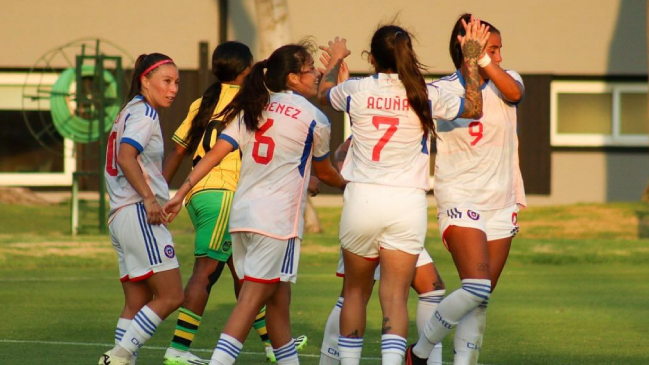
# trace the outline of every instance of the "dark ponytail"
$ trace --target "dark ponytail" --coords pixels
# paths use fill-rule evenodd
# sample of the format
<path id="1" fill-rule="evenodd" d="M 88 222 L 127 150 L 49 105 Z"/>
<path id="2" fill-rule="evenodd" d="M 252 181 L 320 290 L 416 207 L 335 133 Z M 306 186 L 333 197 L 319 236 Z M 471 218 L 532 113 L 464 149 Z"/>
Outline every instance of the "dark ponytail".
<path id="1" fill-rule="evenodd" d="M 158 53 L 153 53 L 151 54 L 141 54 L 137 59 L 135 63 L 130 86 L 124 105 L 131 101 L 135 96 L 141 93 L 141 77 L 143 76 L 149 77 L 156 72 L 159 67 L 164 64 L 174 64 L 172 59 L 168 56 Z"/>
<path id="2" fill-rule="evenodd" d="M 248 131 L 256 131 L 264 108 L 269 103 L 270 97 L 270 92 L 280 92 L 288 89 L 287 80 L 289 74 L 294 73 L 298 74 L 302 72 L 302 67 L 312 59 L 310 51 L 312 46 L 305 44 L 291 44 L 283 46 L 275 50 L 267 60 L 258 62 L 253 66 L 240 91 L 234 99 L 217 117 L 223 117 L 224 122 L 231 122 L 242 110 L 244 122 Z"/>
<path id="3" fill-rule="evenodd" d="M 212 55 L 212 73 L 216 76 L 217 81 L 210 85 L 203 94 L 200 106 L 197 113 L 192 121 L 191 126 L 188 132 L 188 150 L 193 154 L 196 150 L 211 120 L 219 100 L 222 89 L 222 82 L 230 82 L 236 79 L 245 69 L 251 65 L 253 57 L 249 47 L 242 43 L 233 41 L 229 41 L 217 46 Z"/>
<path id="4" fill-rule="evenodd" d="M 449 53 L 456 69 L 460 69 L 462 65 L 464 57 L 462 51 L 460 41 L 457 39 L 458 35 L 463 36 L 465 35 L 464 25 L 463 27 L 462 20 L 463 20 L 468 24 L 470 21 L 472 14 L 468 13 L 464 13 L 459 17 L 454 26 L 452 32 L 449 44 Z M 489 32 L 493 33 L 500 34 L 499 30 L 489 23 L 481 20 L 481 24 L 489 26 Z"/>
<path id="5" fill-rule="evenodd" d="M 421 71 L 425 66 L 419 62 L 412 46 L 411 36 L 408 31 L 398 26 L 392 25 L 386 25 L 379 28 L 375 33 L 372 39 L 371 46 L 371 53 L 378 68 L 377 72 L 384 71 L 390 71 L 397 72 L 401 81 L 405 87 L 407 96 L 410 106 L 419 118 L 426 133 L 430 132 L 435 136 L 435 129 L 428 97 L 427 87 Z"/>

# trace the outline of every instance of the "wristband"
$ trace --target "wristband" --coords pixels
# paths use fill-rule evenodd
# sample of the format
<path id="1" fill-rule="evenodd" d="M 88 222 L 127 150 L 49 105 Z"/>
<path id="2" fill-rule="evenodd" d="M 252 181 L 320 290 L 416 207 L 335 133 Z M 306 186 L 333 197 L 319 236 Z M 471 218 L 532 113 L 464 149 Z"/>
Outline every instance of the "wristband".
<path id="1" fill-rule="evenodd" d="M 477 62 L 478 66 L 482 68 L 484 68 L 490 64 L 491 62 L 491 58 L 485 53 Z"/>

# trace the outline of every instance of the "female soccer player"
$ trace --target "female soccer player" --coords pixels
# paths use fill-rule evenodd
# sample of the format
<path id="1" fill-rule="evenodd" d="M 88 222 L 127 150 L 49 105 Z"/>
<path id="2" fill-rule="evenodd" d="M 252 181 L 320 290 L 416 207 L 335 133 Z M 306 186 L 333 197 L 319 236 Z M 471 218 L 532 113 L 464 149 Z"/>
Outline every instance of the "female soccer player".
<path id="1" fill-rule="evenodd" d="M 234 281 L 235 294 L 238 295 L 241 284 L 236 275 L 231 257 L 231 240 L 228 224 L 232 201 L 239 177 L 241 160 L 238 152 L 232 152 L 225 157 L 220 165 L 216 166 L 192 188 L 185 201 L 188 211 L 196 232 L 194 269 L 185 289 L 185 301 L 179 311 L 179 316 L 172 341 L 164 356 L 164 365 L 187 365 L 210 362 L 201 359 L 188 351 L 200 324 L 212 287 L 218 280 L 226 264 L 231 271 Z M 203 96 L 191 104 L 187 117 L 174 134 L 175 147 L 165 161 L 162 173 L 169 184 L 186 154 L 193 155 L 193 165 L 197 164 L 214 145 L 225 124 L 215 116 L 225 108 L 238 92 L 240 86 L 252 67 L 253 57 L 249 47 L 242 43 L 234 41 L 230 41 L 217 46 L 212 55 L 212 72 L 217 79 L 205 92 Z M 255 319 L 254 326 L 264 343 L 267 357 L 274 363 L 275 359 L 266 329 L 264 308 Z M 304 342 L 306 337 L 301 335 L 298 340 Z"/>
<path id="2" fill-rule="evenodd" d="M 234 363 L 257 313 L 266 304 L 268 330 L 278 364 L 299 364 L 290 328 L 289 308 L 290 300 L 290 283 L 296 281 L 301 239 L 304 223 L 303 217 L 308 183 L 312 163 L 316 176 L 323 182 L 343 189 L 346 183 L 328 159 L 330 126 L 326 116 L 305 98 L 315 96 L 321 74 L 315 67 L 309 49 L 304 45 L 289 45 L 278 48 L 268 59 L 254 65 L 240 92 L 220 115 L 229 123 L 215 145 L 195 167 L 177 193 L 165 208 L 172 220 L 180 209 L 184 197 L 192 187 L 229 153 L 239 148 L 242 158 L 241 177 L 233 203 L 230 224 L 233 241 L 233 258 L 237 275 L 244 280 L 237 303 L 222 333 L 211 359 L 210 365 L 228 365 Z"/>
<path id="3" fill-rule="evenodd" d="M 486 310 L 490 294 L 494 289 L 505 264 L 514 235 L 518 232 L 517 219 L 518 206 L 526 205 L 518 158 L 516 104 L 522 100 L 524 92 L 522 78 L 515 72 L 500 68 L 502 40 L 500 32 L 487 22 L 481 22 L 492 30 L 484 52 L 479 61 L 479 71 L 483 102 L 483 117 L 451 121 L 439 120 L 437 126 L 438 135 L 435 174 L 435 194 L 438 204 L 438 219 L 443 241 L 452 255 L 463 286 L 449 295 L 439 304 L 435 315 L 426 326 L 423 334 L 412 350 L 411 364 L 426 364 L 417 357 L 426 357 L 431 347 L 440 341 L 457 324 L 454 345 L 455 355 L 454 364 L 477 364 L 486 322 Z M 433 84 L 448 93 L 463 94 L 468 69 L 461 62 L 463 51 L 458 42 L 463 33 L 463 25 L 471 19 L 471 14 L 464 14 L 458 19 L 452 32 L 449 50 L 457 71 Z"/>
<path id="4" fill-rule="evenodd" d="M 411 36 L 405 29 L 392 25 L 382 26 L 373 34 L 369 58 L 377 73 L 373 76 L 357 80 L 350 79 L 335 87 L 341 62 L 349 53 L 344 40 L 336 39 L 323 49 L 332 57 L 320 86 L 319 97 L 323 103 L 330 103 L 337 111 L 347 111 L 350 115 L 353 136 L 350 152 L 343 167 L 343 176 L 350 182 L 346 190 L 340 228 L 340 234 L 345 270 L 344 302 L 341 311 L 339 344 L 341 364 L 359 364 L 365 326 L 366 304 L 371 292 L 375 267 L 379 261 L 381 265 L 379 293 L 383 314 L 382 364 L 401 364 L 406 348 L 406 338 L 409 325 L 406 303 L 417 259 L 423 248 L 427 226 L 427 202 L 425 194 L 429 187 L 429 141 L 434 132 L 433 118 L 453 119 L 461 115 L 473 118 L 481 115 L 482 101 L 478 89 L 477 60 L 488 37 L 487 28 L 472 20 L 467 26 L 467 35 L 461 38 L 466 63 L 471 71 L 471 87 L 467 91 L 467 102 L 457 96 L 444 93 L 433 87 L 427 88 L 421 72 L 421 66 L 412 47 Z"/>
<path id="5" fill-rule="evenodd" d="M 138 350 L 154 333 L 161 322 L 181 305 L 184 299 L 180 274 L 171 235 L 165 226 L 167 220 L 161 206 L 169 199 L 168 186 L 162 174 L 163 140 L 157 110 L 171 105 L 177 93 L 179 77 L 177 67 L 168 56 L 157 53 L 139 56 L 136 62 L 126 105 L 118 115 L 109 137 L 108 142 L 105 178 L 110 200 L 109 229 L 113 246 L 117 252 L 120 278 L 125 296 L 125 305 L 118 321 L 115 334 L 116 346 L 104 354 L 99 361 L 100 365 L 120 365 L 133 363 Z"/>
<path id="6" fill-rule="evenodd" d="M 419 297 L 416 314 L 416 323 L 419 334 L 434 312 L 437 305 L 442 299 L 445 293 L 445 286 L 428 252 L 424 248 L 417 259 L 415 272 L 411 287 L 417 292 Z M 344 299 L 344 279 L 343 288 L 336 304 L 332 310 L 326 323 L 321 350 L 320 365 L 336 365 L 340 364 L 338 340 L 340 333 L 340 314 Z M 351 142 L 351 136 L 335 151 L 335 160 L 337 168 L 341 170 Z M 442 344 L 438 343 L 431 352 L 428 363 L 432 365 L 442 365 Z M 341 251 L 336 276 L 345 277 L 344 265 Z M 380 280 L 380 265 L 375 269 L 374 280 Z M 342 63 L 340 75 L 344 73 L 344 63 Z M 325 59 L 324 65 L 329 64 Z M 348 76 L 343 78 L 347 80 Z M 340 81 L 342 76 L 338 77 Z"/>

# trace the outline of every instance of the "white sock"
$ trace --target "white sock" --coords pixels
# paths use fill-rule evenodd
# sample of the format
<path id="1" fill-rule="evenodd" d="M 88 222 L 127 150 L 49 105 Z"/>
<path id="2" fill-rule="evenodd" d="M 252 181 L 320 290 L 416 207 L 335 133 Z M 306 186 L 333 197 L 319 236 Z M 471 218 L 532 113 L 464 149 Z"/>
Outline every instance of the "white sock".
<path id="1" fill-rule="evenodd" d="M 131 325 L 132 321 L 131 319 L 121 318 L 119 318 L 116 326 L 115 335 L 115 344 L 118 345 L 121 340 L 126 332 L 129 326 Z M 131 365 L 135 365 L 137 356 L 138 356 L 139 351 L 137 351 L 132 354 Z"/>
<path id="2" fill-rule="evenodd" d="M 401 365 L 405 356 L 405 353 L 407 345 L 406 339 L 400 336 L 392 334 L 384 334 L 381 338 L 381 344 L 382 364 L 387 365 Z"/>
<path id="3" fill-rule="evenodd" d="M 454 365 L 473 365 L 477 364 L 479 353 L 481 347 L 486 325 L 486 313 L 488 301 L 485 301 L 477 307 L 464 316 L 457 325 L 454 340 Z"/>
<path id="4" fill-rule="evenodd" d="M 278 349 L 273 349 L 278 365 L 298 365 L 299 363 L 297 351 L 295 344 L 294 339 L 291 339 L 288 343 L 282 346 Z"/>
<path id="5" fill-rule="evenodd" d="M 438 306 L 433 316 L 426 325 L 417 343 L 413 348 L 413 353 L 420 358 L 427 358 L 433 350 L 435 344 L 441 342 L 444 337 L 455 327 L 462 317 L 489 298 L 491 287 L 491 281 L 488 279 L 463 279 L 461 289 L 456 290 L 444 299 Z"/>
<path id="6" fill-rule="evenodd" d="M 162 321 L 160 317 L 147 306 L 144 306 L 135 316 L 127 330 L 118 344 L 132 354 L 133 354 L 141 348 L 147 340 L 151 338 Z"/>
<path id="7" fill-rule="evenodd" d="M 445 289 L 444 289 L 424 293 L 419 295 L 419 299 L 417 307 L 416 321 L 418 333 L 420 336 L 426 324 L 432 316 L 437 306 L 441 301 L 445 294 Z M 440 342 L 435 345 L 428 358 L 427 365 L 442 365 L 442 343 Z"/>
<path id="8" fill-rule="evenodd" d="M 363 338 L 348 338 L 339 336 L 338 345 L 339 349 L 339 353 L 341 365 L 358 365 L 360 362 L 361 355 L 363 343 Z"/>
<path id="9" fill-rule="evenodd" d="M 222 333 L 218 341 L 210 361 L 209 365 L 232 365 L 235 361 L 239 354 L 243 346 L 243 344 L 235 338 L 226 334 L 227 333 Z"/>
<path id="10" fill-rule="evenodd" d="M 319 365 L 340 365 L 340 360 L 338 359 L 336 359 L 325 354 L 321 354 L 320 359 Z"/>
<path id="11" fill-rule="evenodd" d="M 339 297 L 336 304 L 329 315 L 325 328 L 321 350 L 320 365 L 337 365 L 340 361 L 338 345 L 338 338 L 340 334 L 340 316 L 342 305 L 344 301 L 344 297 Z"/>

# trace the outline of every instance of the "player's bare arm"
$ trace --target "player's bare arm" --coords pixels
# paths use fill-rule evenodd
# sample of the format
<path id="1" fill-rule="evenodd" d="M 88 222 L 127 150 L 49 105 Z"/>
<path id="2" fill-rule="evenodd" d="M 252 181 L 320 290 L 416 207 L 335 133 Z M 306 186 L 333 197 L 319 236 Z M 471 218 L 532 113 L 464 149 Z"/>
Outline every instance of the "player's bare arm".
<path id="1" fill-rule="evenodd" d="M 329 41 L 328 46 L 320 46 L 320 49 L 327 53 L 330 58 L 326 69 L 320 82 L 317 97 L 323 106 L 328 104 L 327 93 L 333 86 L 337 85 L 340 72 L 344 58 L 352 53 L 346 48 L 346 39 L 337 37 L 333 41 Z"/>
<path id="2" fill-rule="evenodd" d="M 117 158 L 117 163 L 129 183 L 142 198 L 144 203 L 145 209 L 147 213 L 147 223 L 155 225 L 167 223 L 163 210 L 145 179 L 137 159 L 139 152 L 136 148 L 128 144 L 122 143 Z"/>
<path id="3" fill-rule="evenodd" d="M 338 188 L 342 190 L 345 188 L 347 181 L 345 181 L 338 171 L 334 168 L 329 159 L 328 158 L 321 161 L 313 161 L 314 172 L 317 178 L 324 183 L 330 186 Z"/>
<path id="4" fill-rule="evenodd" d="M 340 171 L 341 171 L 350 146 L 351 144 L 351 138 L 348 138 L 338 147 L 334 154 L 334 158 L 335 166 L 339 172 Z"/>
<path id="5" fill-rule="evenodd" d="M 175 175 L 184 157 L 187 150 L 186 148 L 176 143 L 174 147 L 164 161 L 162 174 L 168 185 Z"/>
<path id="6" fill-rule="evenodd" d="M 492 62 L 482 69 L 490 81 L 494 83 L 504 98 L 506 100 L 512 103 L 517 103 L 524 97 L 524 87 L 497 64 Z"/>
<path id="7" fill-rule="evenodd" d="M 201 160 L 192 170 L 173 198 L 164 206 L 164 214 L 169 217 L 167 221 L 172 222 L 181 209 L 184 198 L 194 185 L 209 173 L 213 167 L 218 165 L 226 155 L 234 150 L 234 146 L 225 140 L 219 139 L 214 146 Z"/>
<path id="8" fill-rule="evenodd" d="M 489 37 L 488 27 L 480 24 L 480 19 L 472 17 L 471 21 L 467 24 L 463 22 L 466 32 L 466 36 L 458 36 L 461 44 L 465 64 L 467 71 L 465 79 L 466 83 L 465 110 L 460 116 L 464 118 L 479 118 L 482 114 L 482 93 L 480 89 L 480 77 L 478 69 L 478 59 L 482 54 L 487 41 Z"/>

